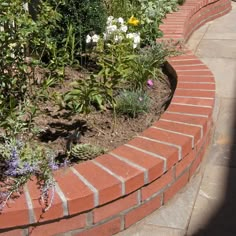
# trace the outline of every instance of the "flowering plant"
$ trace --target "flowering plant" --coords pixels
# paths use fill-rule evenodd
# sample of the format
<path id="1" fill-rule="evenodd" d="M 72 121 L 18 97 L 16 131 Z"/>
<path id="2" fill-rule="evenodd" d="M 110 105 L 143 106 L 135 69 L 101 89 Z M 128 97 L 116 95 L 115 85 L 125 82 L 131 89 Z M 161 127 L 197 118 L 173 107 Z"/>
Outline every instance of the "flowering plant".
<path id="1" fill-rule="evenodd" d="M 0 143 L 0 149 L 1 153 L 0 155 L 1 167 L 0 181 L 1 179 L 0 190 L 0 210 L 3 209 L 9 199 L 16 194 L 20 193 L 23 187 L 32 176 L 36 176 L 41 192 L 41 200 L 46 204 L 45 211 L 50 208 L 53 199 L 55 183 L 52 174 L 52 170 L 57 170 L 59 166 L 55 161 L 54 153 L 46 148 L 33 144 L 26 143 L 21 140 L 13 139 L 9 139 L 5 138 L 5 143 Z M 49 202 L 48 198 L 50 190 L 52 192 L 52 196 Z"/>
<path id="2" fill-rule="evenodd" d="M 135 32 L 129 32 L 129 28 L 127 24 L 122 17 L 116 18 L 112 17 L 114 16 L 109 16 L 107 19 L 105 31 L 103 34 L 103 38 L 98 35 L 93 33 L 86 36 L 86 43 L 89 44 L 93 43 L 97 44 L 99 40 L 103 40 L 104 43 L 108 45 L 121 43 L 127 41 L 125 42 L 130 42 L 132 45 L 133 49 L 137 48 L 141 41 L 140 34 L 141 33 Z M 136 18 L 132 16 L 128 21 L 128 25 L 134 26 L 138 24 L 139 20 Z"/>

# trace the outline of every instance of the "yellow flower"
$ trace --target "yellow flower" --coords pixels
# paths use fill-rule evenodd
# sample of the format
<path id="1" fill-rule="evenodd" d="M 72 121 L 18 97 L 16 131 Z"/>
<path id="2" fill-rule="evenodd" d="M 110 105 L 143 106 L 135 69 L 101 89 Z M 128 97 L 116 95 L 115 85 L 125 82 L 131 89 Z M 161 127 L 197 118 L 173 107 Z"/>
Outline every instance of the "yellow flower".
<path id="1" fill-rule="evenodd" d="M 128 24 L 135 26 L 137 26 L 139 23 L 139 21 L 136 17 L 132 16 L 131 16 L 128 21 Z"/>

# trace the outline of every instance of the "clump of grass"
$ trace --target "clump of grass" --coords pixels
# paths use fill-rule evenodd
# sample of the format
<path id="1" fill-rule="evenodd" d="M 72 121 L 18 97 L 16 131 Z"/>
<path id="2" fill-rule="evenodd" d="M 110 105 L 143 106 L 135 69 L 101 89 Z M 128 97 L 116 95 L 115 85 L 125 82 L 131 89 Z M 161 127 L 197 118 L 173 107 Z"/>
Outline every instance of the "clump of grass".
<path id="1" fill-rule="evenodd" d="M 138 117 L 138 115 L 148 112 L 150 107 L 151 101 L 150 97 L 144 92 L 142 91 L 122 91 L 116 98 L 116 110 L 117 114 L 126 115 L 132 118 L 134 118 Z"/>

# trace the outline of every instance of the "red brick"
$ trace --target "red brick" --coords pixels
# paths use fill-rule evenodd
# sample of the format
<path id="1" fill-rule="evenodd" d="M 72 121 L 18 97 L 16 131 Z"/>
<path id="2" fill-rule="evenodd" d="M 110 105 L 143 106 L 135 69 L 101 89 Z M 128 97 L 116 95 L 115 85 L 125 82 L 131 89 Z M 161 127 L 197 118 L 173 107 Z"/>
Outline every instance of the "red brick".
<path id="1" fill-rule="evenodd" d="M 192 138 L 179 134 L 177 134 L 160 130 L 153 128 L 149 128 L 142 133 L 143 136 L 153 139 L 163 141 L 161 142 L 166 142 L 175 145 L 177 145 L 182 148 L 182 157 L 183 157 L 189 153 L 191 151 L 192 147 Z"/>
<path id="2" fill-rule="evenodd" d="M 142 138 L 136 138 L 127 143 L 138 148 L 154 153 L 163 157 L 166 158 L 167 162 L 167 169 L 171 168 L 178 160 L 178 149 L 174 147 L 159 143 L 153 142 L 155 141 L 146 140 Z"/>
<path id="3" fill-rule="evenodd" d="M 202 60 L 201 62 L 200 60 L 196 58 L 191 60 L 172 60 L 172 59 L 171 57 L 169 61 L 171 65 L 175 68 L 181 66 L 192 66 L 202 64 Z"/>
<path id="4" fill-rule="evenodd" d="M 36 222 L 41 222 L 54 219 L 60 218 L 64 216 L 63 209 L 62 201 L 59 196 L 55 190 L 54 198 L 52 204 L 52 205 L 48 211 L 44 212 L 43 210 L 46 206 L 45 205 L 41 200 L 40 202 L 40 189 L 39 189 L 37 184 L 36 183 L 36 179 L 31 180 L 33 181 L 28 181 L 27 185 L 33 206 L 34 214 L 36 218 Z M 50 200 L 52 196 L 52 192 L 50 190 L 49 194 L 49 198 Z"/>
<path id="5" fill-rule="evenodd" d="M 94 194 L 89 187 L 82 182 L 79 178 L 79 177 L 74 174 L 73 173 L 70 169 L 70 168 L 65 169 L 67 170 L 58 171 L 54 173 L 54 177 L 67 200 L 67 204 L 69 212 L 70 215 L 82 212 L 83 211 L 88 210 L 94 207 Z"/>
<path id="6" fill-rule="evenodd" d="M 207 82 L 214 83 L 215 81 L 213 76 L 203 77 L 191 76 L 187 75 L 189 76 L 180 75 L 182 76 L 178 75 L 178 81 L 181 82 Z"/>
<path id="7" fill-rule="evenodd" d="M 56 221 L 56 222 L 39 225 L 35 227 L 30 227 L 29 230 L 29 235 L 36 236 L 49 236 L 57 234 L 66 232 L 77 229 L 84 228 L 86 225 L 86 215 L 84 214 L 80 215 L 78 215 L 71 218 L 67 218 L 59 220 Z"/>
<path id="8" fill-rule="evenodd" d="M 177 72 L 178 75 L 181 71 L 182 72 L 185 74 L 185 71 L 188 75 L 188 73 L 192 72 L 194 73 L 190 73 L 196 75 L 195 74 L 197 71 L 197 75 L 200 71 L 201 73 L 199 74 L 204 74 L 205 71 L 208 75 L 209 73 L 209 69 L 206 65 L 202 64 L 203 65 L 195 65 L 179 66 L 175 65 L 174 68 Z"/>
<path id="9" fill-rule="evenodd" d="M 196 171 L 196 170 L 202 161 L 205 155 L 205 154 L 210 142 L 210 135 L 207 135 L 204 140 L 204 142 L 202 142 L 202 146 L 198 148 L 200 149 L 198 150 L 197 151 L 195 155 L 197 156 L 197 157 L 193 163 L 192 164 L 190 168 L 190 178 Z"/>
<path id="10" fill-rule="evenodd" d="M 184 156 L 184 159 L 177 163 L 176 168 L 176 177 L 180 176 L 191 164 L 194 160 L 196 156 L 196 154 L 194 150 L 193 151 L 189 153 L 185 158 Z"/>
<path id="11" fill-rule="evenodd" d="M 157 178 L 163 173 L 164 167 L 164 162 L 163 160 L 140 151 L 134 149 L 130 147 L 126 146 L 122 145 L 111 152 L 115 154 L 124 157 L 124 158 L 137 164 L 148 170 L 148 181 L 150 182 Z"/>
<path id="12" fill-rule="evenodd" d="M 176 123 L 165 121 L 159 120 L 159 121 L 153 124 L 153 126 L 168 130 L 185 134 L 193 136 L 194 140 L 194 144 L 198 142 L 198 141 L 201 137 L 201 128 L 199 127 L 191 126 L 183 124 Z"/>
<path id="13" fill-rule="evenodd" d="M 115 218 L 117 219 L 114 219 L 101 225 L 95 226 L 94 228 L 90 229 L 87 230 L 79 233 L 73 233 L 70 235 L 75 236 L 110 236 L 115 234 L 121 231 L 121 219 L 119 218 Z"/>
<path id="14" fill-rule="evenodd" d="M 164 193 L 164 203 L 165 203 L 169 200 L 180 190 L 187 184 L 189 177 L 189 172 L 187 171 L 186 173 L 182 175 L 179 179 L 177 179 L 175 183 L 170 186 Z"/>
<path id="15" fill-rule="evenodd" d="M 202 115 L 209 116 L 210 117 L 212 113 L 213 108 L 202 107 L 190 106 L 192 105 L 187 106 L 185 105 L 171 104 L 168 109 L 168 111 L 172 112 L 176 112 L 180 113 L 191 114 Z"/>
<path id="16" fill-rule="evenodd" d="M 23 230 L 21 229 L 15 229 L 17 230 L 12 230 L 4 232 L 1 232 L 0 234 L 2 234 L 4 236 L 24 236 L 25 234 Z"/>
<path id="17" fill-rule="evenodd" d="M 125 182 L 125 186 L 126 194 L 131 192 L 139 188 L 144 185 L 144 171 L 141 170 L 134 167 L 133 167 L 125 162 L 118 159 L 110 155 L 103 155 L 97 158 L 96 157 L 96 161 L 101 164 L 105 167 L 107 168 L 115 174 L 121 177 Z"/>
<path id="18" fill-rule="evenodd" d="M 214 98 L 215 96 L 215 91 L 207 91 L 195 90 L 191 90 L 177 89 L 175 92 L 175 96 L 180 96 L 197 97 L 210 98 Z"/>
<path id="19" fill-rule="evenodd" d="M 73 167 L 99 191 L 99 204 L 103 204 L 105 203 L 113 200 L 120 197 L 122 194 L 122 189 L 121 182 L 116 178 L 105 171 L 90 161 L 88 161 L 75 166 Z"/>
<path id="20" fill-rule="evenodd" d="M 172 104 L 175 103 L 173 104 L 177 103 L 181 103 L 178 105 L 184 104 L 191 105 L 204 106 L 208 106 L 213 108 L 210 109 L 213 109 L 214 103 L 214 99 L 195 98 L 187 97 L 178 97 L 174 96 L 172 100 Z"/>
<path id="21" fill-rule="evenodd" d="M 138 194 L 139 193 L 135 192 L 131 194 L 113 202 L 98 208 L 94 209 L 93 214 L 94 212 L 94 221 L 95 225 L 96 223 L 105 219 L 109 217 L 114 216 L 119 213 L 132 207 L 133 207 L 138 204 Z"/>
<path id="22" fill-rule="evenodd" d="M 213 83 L 183 83 L 179 82 L 178 84 L 178 88 L 186 89 L 190 89 L 205 90 L 215 90 L 215 84 Z"/>
<path id="23" fill-rule="evenodd" d="M 178 114 L 170 113 L 166 112 L 162 115 L 161 120 L 164 119 L 174 121 L 186 123 L 190 124 L 199 125 L 203 127 L 203 133 L 205 133 L 207 129 L 207 124 L 208 118 L 206 117 L 200 117 L 192 115 Z"/>
<path id="24" fill-rule="evenodd" d="M 148 185 L 143 187 L 141 191 L 142 199 L 142 201 L 144 201 L 163 189 L 168 186 L 168 184 L 172 182 L 173 180 L 173 174 L 172 170 L 169 170 L 168 172 L 163 175 L 159 178 Z"/>
<path id="25" fill-rule="evenodd" d="M 195 174 L 197 169 L 199 166 L 201 162 L 201 158 L 199 157 L 196 159 L 195 160 L 192 164 L 190 168 L 190 178 Z"/>
<path id="26" fill-rule="evenodd" d="M 19 197 L 14 200 L 9 200 L 8 203 L 1 212 L 0 217 L 0 229 L 4 229 L 10 227 L 15 227 L 17 226 L 26 225 L 30 223 L 29 220 L 29 216 L 28 207 L 26 201 L 25 195 L 23 194 L 22 193 Z"/>
<path id="27" fill-rule="evenodd" d="M 129 212 L 125 215 L 125 228 L 127 228 L 131 225 L 137 222 L 142 219 L 146 216 L 150 214 L 154 211 L 161 207 L 161 196 L 158 196 L 154 198 L 145 203 L 144 204 Z"/>

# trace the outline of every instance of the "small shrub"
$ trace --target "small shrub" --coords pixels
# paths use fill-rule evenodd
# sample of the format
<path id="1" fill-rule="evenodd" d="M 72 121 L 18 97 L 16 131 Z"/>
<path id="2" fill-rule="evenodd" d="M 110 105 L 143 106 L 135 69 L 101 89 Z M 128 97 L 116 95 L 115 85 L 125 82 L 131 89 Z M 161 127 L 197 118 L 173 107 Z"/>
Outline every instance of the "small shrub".
<path id="1" fill-rule="evenodd" d="M 150 79 L 158 79 L 162 73 L 161 67 L 164 64 L 168 57 L 180 54 L 181 52 L 180 50 L 176 50 L 176 43 L 168 42 L 164 42 L 166 43 L 154 43 L 149 46 L 140 49 L 137 54 L 132 63 L 130 63 L 130 67 L 132 72 L 127 76 L 127 80 L 126 80 L 129 85 L 128 86 L 133 88 L 136 89 L 143 90 L 146 88 L 147 82 Z"/>
<path id="2" fill-rule="evenodd" d="M 83 79 L 78 80 L 73 83 L 73 88 L 68 92 L 64 94 L 62 102 L 62 106 L 74 113 L 76 113 L 89 114 L 91 111 L 93 107 L 95 107 L 99 109 L 103 109 L 106 103 L 108 102 L 109 98 L 109 91 L 106 91 L 103 86 L 95 76 L 91 75 L 89 78 Z"/>
<path id="3" fill-rule="evenodd" d="M 5 142 L 0 144 L 0 160 L 1 164 L 0 183 L 0 210 L 3 209 L 9 199 L 15 195 L 21 193 L 23 186 L 34 176 L 36 177 L 38 186 L 39 186 L 41 193 L 41 199 L 45 206 L 45 210 L 50 208 L 53 198 L 53 193 L 51 199 L 49 199 L 49 191 L 54 192 L 55 183 L 52 175 L 52 171 L 57 169 L 58 166 L 55 161 L 55 157 L 53 152 L 45 147 L 40 146 L 37 144 L 31 144 L 23 142 L 25 141 L 14 139 L 9 139 L 5 138 Z"/>
<path id="4" fill-rule="evenodd" d="M 121 94 L 116 97 L 116 110 L 118 114 L 127 115 L 133 118 L 137 117 L 137 116 L 146 112 L 148 112 L 150 106 L 151 100 L 146 93 L 145 93 L 141 91 L 123 91 Z"/>

